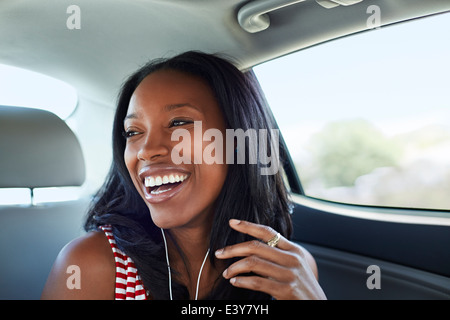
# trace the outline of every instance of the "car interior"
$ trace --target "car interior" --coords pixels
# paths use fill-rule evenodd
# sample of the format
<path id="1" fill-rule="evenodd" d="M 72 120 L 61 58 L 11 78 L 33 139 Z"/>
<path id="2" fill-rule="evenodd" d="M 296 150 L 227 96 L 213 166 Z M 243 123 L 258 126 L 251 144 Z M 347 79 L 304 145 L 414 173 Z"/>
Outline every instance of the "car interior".
<path id="1" fill-rule="evenodd" d="M 442 0 L 152 0 L 78 1 L 22 0 L 0 2 L 0 64 L 57 79 L 75 88 L 77 99 L 65 117 L 32 103 L 28 105 L 3 99 L 10 93 L 9 84 L 15 84 L 21 97 L 33 96 L 36 89 L 22 78 L 14 79 L 0 68 L 0 255 L 0 300 L 38 300 L 57 254 L 69 241 L 84 234 L 83 222 L 91 200 L 106 177 L 112 160 L 111 133 L 117 95 L 126 77 L 151 59 L 168 57 L 191 50 L 222 54 L 233 59 L 241 70 L 255 70 L 279 125 L 280 131 L 287 143 L 291 157 L 283 168 L 294 205 L 292 216 L 294 227 L 293 240 L 308 249 L 316 260 L 319 272 L 319 282 L 329 300 L 421 300 L 450 299 L 450 204 L 446 195 L 450 194 L 450 162 L 446 155 L 430 156 L 442 161 L 438 192 L 444 192 L 438 205 L 423 205 L 410 199 L 418 197 L 414 192 L 404 196 L 406 202 L 397 204 L 351 202 L 340 196 L 329 198 L 311 191 L 316 180 L 308 177 L 314 172 L 298 165 L 297 156 L 304 154 L 295 145 L 303 133 L 288 134 L 306 129 L 299 121 L 319 107 L 312 104 L 327 95 L 333 100 L 333 87 L 345 88 L 344 101 L 356 99 L 358 87 L 364 80 L 336 83 L 348 71 L 342 57 L 330 49 L 319 59 L 314 50 L 339 43 L 350 64 L 354 62 L 369 77 L 374 65 L 372 60 L 359 54 L 355 47 L 345 46 L 346 40 L 362 35 L 382 35 L 383 31 L 403 26 L 406 31 L 424 19 L 450 20 L 450 0 Z M 268 74 L 265 78 L 302 96 L 307 90 L 295 82 L 308 67 L 314 72 L 306 81 L 315 81 L 317 91 L 311 100 L 287 101 L 284 105 L 298 116 L 287 115 L 293 126 L 284 128 L 271 94 L 264 84 L 264 67 L 295 55 L 304 62 L 309 52 L 317 58 L 302 68 L 289 64 L 288 71 L 275 67 L 281 78 Z M 450 146 L 450 100 L 441 89 L 441 134 L 432 138 L 441 146 Z M 438 60 L 438 53 L 448 57 L 448 23 L 435 31 L 440 46 L 426 61 Z M 449 60 L 442 59 L 434 70 L 442 76 L 436 83 L 448 87 Z M 375 48 L 375 54 L 386 60 L 395 44 L 401 46 L 403 38 Z M 406 117 L 412 112 L 406 103 L 394 104 L 385 113 L 386 118 L 396 112 Z M 420 35 L 413 33 L 414 50 L 421 52 L 431 34 Z M 44 194 L 66 189 L 71 197 L 45 198 Z M 387 68 L 381 72 L 381 82 L 396 77 L 394 69 Z M 322 117 L 340 111 L 337 103 L 323 108 Z M 409 95 L 433 85 L 428 77 L 420 87 L 400 94 Z M 389 171 L 384 164 L 370 168 L 380 175 Z M 325 66 L 342 64 L 342 74 L 337 74 Z M 11 195 L 19 192 L 25 200 L 14 203 Z M 374 92 L 388 100 L 393 96 L 393 92 Z M 430 177 L 434 167 L 425 164 L 424 175 Z M 392 182 L 377 186 L 387 190 L 398 186 Z M 416 82 L 414 64 L 407 77 Z M 414 53 L 407 50 L 402 59 L 407 60 Z M 57 95 L 57 89 L 50 89 L 45 95 Z M 364 180 L 364 178 L 350 181 L 352 186 Z M 380 147 L 389 153 L 387 142 Z M 411 181 L 411 188 L 423 188 Z M 427 138 L 436 132 L 428 131 Z M 362 157 L 359 162 L 370 162 Z"/>

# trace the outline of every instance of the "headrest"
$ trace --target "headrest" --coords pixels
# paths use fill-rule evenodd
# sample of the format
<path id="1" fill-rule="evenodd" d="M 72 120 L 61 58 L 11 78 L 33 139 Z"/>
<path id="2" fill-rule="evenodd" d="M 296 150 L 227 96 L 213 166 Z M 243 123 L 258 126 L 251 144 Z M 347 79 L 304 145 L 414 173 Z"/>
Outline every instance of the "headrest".
<path id="1" fill-rule="evenodd" d="M 28 188 L 74 186 L 81 186 L 85 179 L 85 165 L 81 147 L 78 140 L 66 123 L 57 116 L 50 112 L 38 109 L 4 106 L 0 106 L 0 188 Z"/>

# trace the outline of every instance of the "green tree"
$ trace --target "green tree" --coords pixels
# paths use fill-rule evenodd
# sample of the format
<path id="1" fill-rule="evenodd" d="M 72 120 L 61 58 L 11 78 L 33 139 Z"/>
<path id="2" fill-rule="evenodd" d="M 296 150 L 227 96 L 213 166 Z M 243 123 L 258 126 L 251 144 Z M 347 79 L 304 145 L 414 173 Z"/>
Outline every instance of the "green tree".
<path id="1" fill-rule="evenodd" d="M 395 166 L 400 154 L 400 149 L 396 143 L 384 136 L 382 132 L 369 122 L 365 120 L 357 119 L 331 123 L 326 126 L 322 131 L 313 136 L 309 145 L 309 149 L 313 158 L 312 160 L 316 168 L 316 173 L 320 176 L 325 187 L 346 186 L 351 186 L 359 176 L 369 173 L 378 167 Z"/>

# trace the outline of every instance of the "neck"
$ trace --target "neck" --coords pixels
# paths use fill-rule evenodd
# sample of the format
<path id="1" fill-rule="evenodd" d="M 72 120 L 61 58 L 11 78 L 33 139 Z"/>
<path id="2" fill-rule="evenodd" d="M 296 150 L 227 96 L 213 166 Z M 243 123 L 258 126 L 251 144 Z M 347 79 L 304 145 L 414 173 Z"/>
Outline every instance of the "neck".
<path id="1" fill-rule="evenodd" d="M 188 223 L 178 227 L 171 228 L 169 232 L 172 238 L 179 247 L 188 262 L 194 265 L 200 263 L 201 264 L 209 247 L 210 237 L 213 221 L 213 212 L 211 208 L 209 208 L 200 214 L 198 218 L 192 220 Z M 174 256 L 174 259 L 182 258 Z M 179 251 L 175 249 L 175 251 Z"/>
<path id="2" fill-rule="evenodd" d="M 177 271 L 177 275 L 172 274 L 173 280 L 183 284 L 186 286 L 192 299 L 196 298 L 198 290 L 198 297 L 202 298 L 208 295 L 217 279 L 220 275 L 220 271 L 215 268 L 213 268 L 207 254 L 209 248 L 210 228 L 174 228 L 169 231 L 171 236 L 167 238 L 168 250 L 171 269 L 172 268 Z M 201 272 L 200 281 L 199 281 L 200 270 Z"/>
<path id="3" fill-rule="evenodd" d="M 206 297 L 211 291 L 218 278 L 220 278 L 225 266 L 225 262 L 215 260 L 215 266 L 212 266 L 210 258 L 205 259 L 210 243 L 210 237 L 213 221 L 213 214 L 208 214 L 202 219 L 198 219 L 186 225 L 169 229 L 166 233 L 171 235 L 167 239 L 169 259 L 170 259 L 170 266 L 177 271 L 177 275 L 173 275 L 173 280 L 186 286 L 192 299 L 195 299 L 196 293 L 198 276 L 204 260 L 205 262 L 202 271 L 198 289 L 198 295 L 199 299 Z"/>
<path id="4" fill-rule="evenodd" d="M 195 262 L 203 259 L 206 252 L 209 247 L 209 241 L 210 237 L 209 230 L 199 229 L 172 229 L 168 232 L 170 232 L 171 237 L 175 242 L 183 253 L 186 258 L 191 262 Z M 182 257 L 173 257 L 175 260 Z M 174 243 L 171 243 L 170 247 L 174 246 Z M 177 252 L 179 251 L 174 248 Z"/>

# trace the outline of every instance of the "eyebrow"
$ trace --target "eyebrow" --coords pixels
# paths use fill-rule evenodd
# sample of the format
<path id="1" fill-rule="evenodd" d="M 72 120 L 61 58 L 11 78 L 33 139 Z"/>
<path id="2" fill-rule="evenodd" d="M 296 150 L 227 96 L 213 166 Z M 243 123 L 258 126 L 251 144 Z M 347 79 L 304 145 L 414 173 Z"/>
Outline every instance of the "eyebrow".
<path id="1" fill-rule="evenodd" d="M 139 117 L 140 116 L 136 113 L 132 113 L 130 114 L 125 116 L 124 121 L 124 122 L 129 119 L 135 119 Z"/>
<path id="2" fill-rule="evenodd" d="M 164 111 L 169 112 L 174 110 L 178 108 L 187 107 L 191 108 L 199 112 L 201 112 L 201 110 L 197 107 L 189 103 L 181 103 L 179 104 L 171 104 L 167 105 L 164 107 Z M 131 119 L 136 119 L 140 117 L 139 113 L 132 113 L 125 116 L 124 121 Z"/>
<path id="3" fill-rule="evenodd" d="M 166 105 L 164 108 L 165 111 L 172 111 L 178 108 L 187 107 L 192 108 L 200 112 L 202 111 L 197 107 L 196 106 L 189 103 L 181 103 L 179 104 L 174 104 Z"/>

